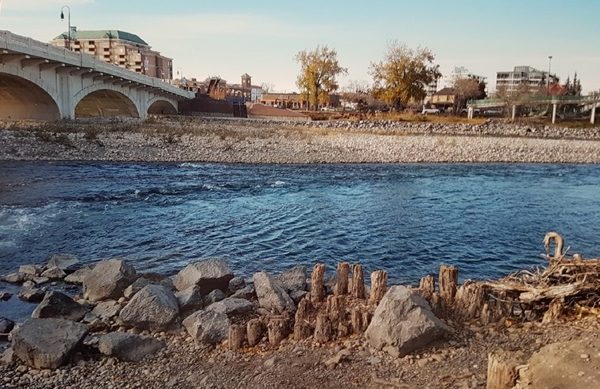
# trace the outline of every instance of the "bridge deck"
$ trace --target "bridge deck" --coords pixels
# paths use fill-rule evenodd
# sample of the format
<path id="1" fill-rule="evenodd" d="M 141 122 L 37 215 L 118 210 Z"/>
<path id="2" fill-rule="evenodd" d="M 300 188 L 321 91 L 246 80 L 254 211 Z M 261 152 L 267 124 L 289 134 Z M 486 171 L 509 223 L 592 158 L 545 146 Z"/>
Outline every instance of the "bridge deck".
<path id="1" fill-rule="evenodd" d="M 194 93 L 179 88 L 156 78 L 151 77 L 128 70 L 115 65 L 104 62 L 88 54 L 82 53 L 77 53 L 48 44 L 29 38 L 14 34 L 8 31 L 0 30 L 0 59 L 2 54 L 21 54 L 50 61 L 74 68 L 87 69 L 91 72 L 98 73 L 160 90 L 166 93 L 174 95 L 179 98 L 190 99 L 194 97 Z"/>

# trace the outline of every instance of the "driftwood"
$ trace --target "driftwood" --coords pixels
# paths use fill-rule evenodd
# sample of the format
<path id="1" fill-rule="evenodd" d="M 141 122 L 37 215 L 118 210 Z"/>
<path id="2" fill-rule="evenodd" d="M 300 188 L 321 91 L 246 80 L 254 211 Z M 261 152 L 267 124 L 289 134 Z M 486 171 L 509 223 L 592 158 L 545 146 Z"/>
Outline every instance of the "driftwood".
<path id="1" fill-rule="evenodd" d="M 371 274 L 371 288 L 369 300 L 369 303 L 376 305 L 381 301 L 387 290 L 387 286 L 388 276 L 387 272 L 382 270 L 378 270 Z"/>
<path id="2" fill-rule="evenodd" d="M 352 268 L 352 276 L 351 295 L 356 298 L 360 299 L 364 299 L 365 295 L 364 277 L 363 268 L 361 264 L 355 264 Z"/>
<path id="3" fill-rule="evenodd" d="M 336 283 L 334 291 L 334 295 L 344 295 L 348 294 L 349 275 L 350 269 L 350 265 L 346 262 L 342 262 L 338 264 L 336 272 Z"/>
<path id="4" fill-rule="evenodd" d="M 310 292 L 311 300 L 314 303 L 322 302 L 324 300 L 326 293 L 325 284 L 324 286 L 325 264 L 318 264 L 314 266 L 314 268 L 311 277 L 311 288 Z"/>

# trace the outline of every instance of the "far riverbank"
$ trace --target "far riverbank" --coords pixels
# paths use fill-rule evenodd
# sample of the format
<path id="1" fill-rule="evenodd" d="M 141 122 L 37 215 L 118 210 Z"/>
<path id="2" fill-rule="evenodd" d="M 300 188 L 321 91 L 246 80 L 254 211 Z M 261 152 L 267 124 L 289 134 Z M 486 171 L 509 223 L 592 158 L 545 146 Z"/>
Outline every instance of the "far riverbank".
<path id="1" fill-rule="evenodd" d="M 58 160 L 81 161 L 196 162 L 293 164 L 298 163 L 559 163 L 600 163 L 600 128 L 586 128 L 574 129 L 488 121 L 480 124 L 441 124 L 421 122 L 363 121 L 300 121 L 242 120 L 219 118 L 171 117 L 144 121 L 102 122 L 7 123 L 0 126 L 0 160 Z"/>

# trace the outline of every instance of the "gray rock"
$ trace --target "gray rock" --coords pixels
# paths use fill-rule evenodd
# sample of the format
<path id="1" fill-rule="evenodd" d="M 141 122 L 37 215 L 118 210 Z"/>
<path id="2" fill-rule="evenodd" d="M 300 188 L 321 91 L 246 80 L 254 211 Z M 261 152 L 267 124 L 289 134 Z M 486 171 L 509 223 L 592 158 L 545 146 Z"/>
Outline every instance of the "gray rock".
<path id="1" fill-rule="evenodd" d="M 0 364 L 2 364 L 10 366 L 16 363 L 17 362 L 15 358 L 13 349 L 12 348 L 8 348 L 1 354 L 0 359 Z"/>
<path id="2" fill-rule="evenodd" d="M 167 328 L 177 317 L 179 313 L 179 306 L 176 298 L 172 291 L 165 287 L 160 285 L 147 285 L 135 295 L 121 311 L 119 317 L 126 325 L 130 325 L 138 328 L 154 330 L 162 330 Z"/>
<path id="3" fill-rule="evenodd" d="M 55 369 L 64 364 L 75 349 L 83 340 L 88 331 L 87 327 L 83 324 L 61 319 L 30 319 L 20 326 L 13 330 L 11 334 L 12 340 L 12 348 L 16 357 L 28 365 L 36 369 Z"/>
<path id="4" fill-rule="evenodd" d="M 307 287 L 307 270 L 305 266 L 296 266 L 281 273 L 275 277 L 282 287 L 289 293 L 299 291 L 305 291 Z"/>
<path id="5" fill-rule="evenodd" d="M 0 318 L 0 334 L 7 334 L 11 332 L 14 327 L 14 322 L 8 319 L 1 317 Z"/>
<path id="6" fill-rule="evenodd" d="M 23 276 L 19 273 L 12 273 L 3 277 L 3 280 L 8 283 L 17 284 L 22 283 L 24 280 Z"/>
<path id="7" fill-rule="evenodd" d="M 245 287 L 246 285 L 245 281 L 243 277 L 233 277 L 229 282 L 229 290 L 232 294 L 233 293 Z"/>
<path id="8" fill-rule="evenodd" d="M 220 290 L 216 289 L 212 291 L 209 294 L 204 297 L 204 306 L 208 306 L 215 303 L 225 299 L 226 295 Z"/>
<path id="9" fill-rule="evenodd" d="M 4 291 L 0 291 L 0 301 L 8 301 L 12 296 L 13 295 L 9 292 Z"/>
<path id="10" fill-rule="evenodd" d="M 32 313 L 32 318 L 52 318 L 78 321 L 82 319 L 89 310 L 76 302 L 70 297 L 60 292 L 54 291 L 46 293 L 42 301 Z"/>
<path id="11" fill-rule="evenodd" d="M 39 266 L 35 265 L 21 265 L 19 268 L 18 273 L 21 274 L 24 279 L 30 279 L 41 274 L 42 270 L 43 269 Z"/>
<path id="12" fill-rule="evenodd" d="M 118 315 L 121 307 L 117 301 L 111 300 L 107 300 L 97 304 L 92 311 L 92 314 L 101 319 L 105 320 L 110 319 Z"/>
<path id="13" fill-rule="evenodd" d="M 136 280 L 124 290 L 124 294 L 123 292 L 124 297 L 129 298 L 133 297 L 134 295 L 146 286 L 151 284 L 153 283 L 149 280 L 141 277 Z"/>
<path id="14" fill-rule="evenodd" d="M 280 313 L 284 311 L 294 312 L 295 308 L 295 304 L 291 298 L 279 283 L 265 272 L 259 272 L 254 274 L 253 281 L 260 306 L 270 311 L 275 311 Z"/>
<path id="15" fill-rule="evenodd" d="M 87 277 L 91 272 L 93 268 L 90 266 L 85 266 L 81 268 L 68 275 L 64 278 L 65 283 L 79 284 L 83 284 L 85 277 Z"/>
<path id="16" fill-rule="evenodd" d="M 41 273 L 41 277 L 43 277 L 47 278 L 51 280 L 60 280 L 65 278 L 67 274 L 60 268 L 58 267 L 51 267 Z"/>
<path id="17" fill-rule="evenodd" d="M 67 254 L 54 254 L 49 260 L 46 266 L 47 269 L 50 269 L 54 267 L 58 268 L 64 271 L 72 270 L 76 266 L 79 264 L 79 260 L 75 256 Z"/>
<path id="18" fill-rule="evenodd" d="M 27 280 L 22 284 L 22 288 L 25 289 L 31 289 L 35 288 L 37 284 L 32 280 Z"/>
<path id="19" fill-rule="evenodd" d="M 252 299 L 252 298 L 256 297 L 255 289 L 253 285 L 248 285 L 243 288 L 235 292 L 231 297 L 236 298 Z"/>
<path id="20" fill-rule="evenodd" d="M 113 356 L 123 361 L 134 362 L 138 362 L 151 355 L 156 353 L 166 347 L 166 343 L 155 339 L 151 337 L 147 337 L 120 332 L 112 332 L 99 338 L 98 347 L 101 353 L 108 356 Z"/>
<path id="21" fill-rule="evenodd" d="M 41 302 L 43 299 L 46 293 L 46 291 L 42 289 L 32 288 L 24 288 L 20 291 L 19 296 L 19 298 L 24 301 L 31 302 Z"/>
<path id="22" fill-rule="evenodd" d="M 100 301 L 106 299 L 117 299 L 122 296 L 123 292 L 129 285 L 135 281 L 136 277 L 136 272 L 134 268 L 123 260 L 115 259 L 99 262 L 90 273 L 85 278 L 83 283 L 84 289 L 84 297 L 91 301 Z"/>
<path id="23" fill-rule="evenodd" d="M 295 290 L 297 291 L 292 291 L 290 294 L 290 296 L 295 303 L 298 304 L 309 292 L 302 290 Z"/>
<path id="24" fill-rule="evenodd" d="M 191 336 L 198 342 L 213 344 L 219 343 L 228 338 L 229 325 L 231 324 L 226 314 L 210 311 L 206 311 L 200 310 L 190 315 L 183 321 L 183 325 L 189 334 Z"/>
<path id="25" fill-rule="evenodd" d="M 44 277 L 40 276 L 41 277 L 32 277 L 34 278 L 30 281 L 32 282 L 36 285 L 41 285 L 50 282 L 50 280 L 48 277 Z"/>
<path id="26" fill-rule="evenodd" d="M 405 355 L 424 346 L 433 341 L 443 337 L 449 328 L 444 324 L 433 314 L 427 301 L 416 292 L 403 286 L 393 286 L 387 292 L 378 306 L 371 322 L 365 333 L 365 337 L 371 346 L 380 350 L 384 348 L 389 351 L 391 347 L 395 348 L 400 356 Z"/>
<path id="27" fill-rule="evenodd" d="M 201 293 L 200 289 L 197 285 L 193 285 L 185 290 L 176 292 L 175 295 L 178 301 L 179 305 L 182 310 L 195 309 L 200 309 L 203 305 L 203 297 Z"/>
<path id="28" fill-rule="evenodd" d="M 229 282 L 233 277 L 232 271 L 224 260 L 220 259 L 209 259 L 190 264 L 180 271 L 175 277 L 174 284 L 178 291 L 184 290 L 193 285 L 200 286 L 202 294 L 206 294 L 215 289 L 219 289 L 224 292 L 228 291 Z"/>
<path id="29" fill-rule="evenodd" d="M 223 313 L 229 316 L 230 315 L 241 314 L 253 311 L 254 305 L 249 301 L 244 299 L 234 298 L 227 298 L 223 300 L 210 305 L 205 309 L 208 311 L 213 311 L 219 313 Z"/>

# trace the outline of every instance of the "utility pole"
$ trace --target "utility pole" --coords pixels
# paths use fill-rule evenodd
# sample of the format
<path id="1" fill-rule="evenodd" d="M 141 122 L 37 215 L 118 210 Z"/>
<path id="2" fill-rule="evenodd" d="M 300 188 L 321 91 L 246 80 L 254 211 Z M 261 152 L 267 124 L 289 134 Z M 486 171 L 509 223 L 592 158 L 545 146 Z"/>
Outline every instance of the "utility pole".
<path id="1" fill-rule="evenodd" d="M 67 30 L 68 38 L 68 49 L 71 50 L 71 24 L 70 11 L 70 7 L 67 5 L 66 5 L 61 8 L 61 15 L 60 13 L 61 20 L 64 20 L 65 16 L 64 14 L 64 10 L 67 9 L 68 13 L 68 32 Z"/>

